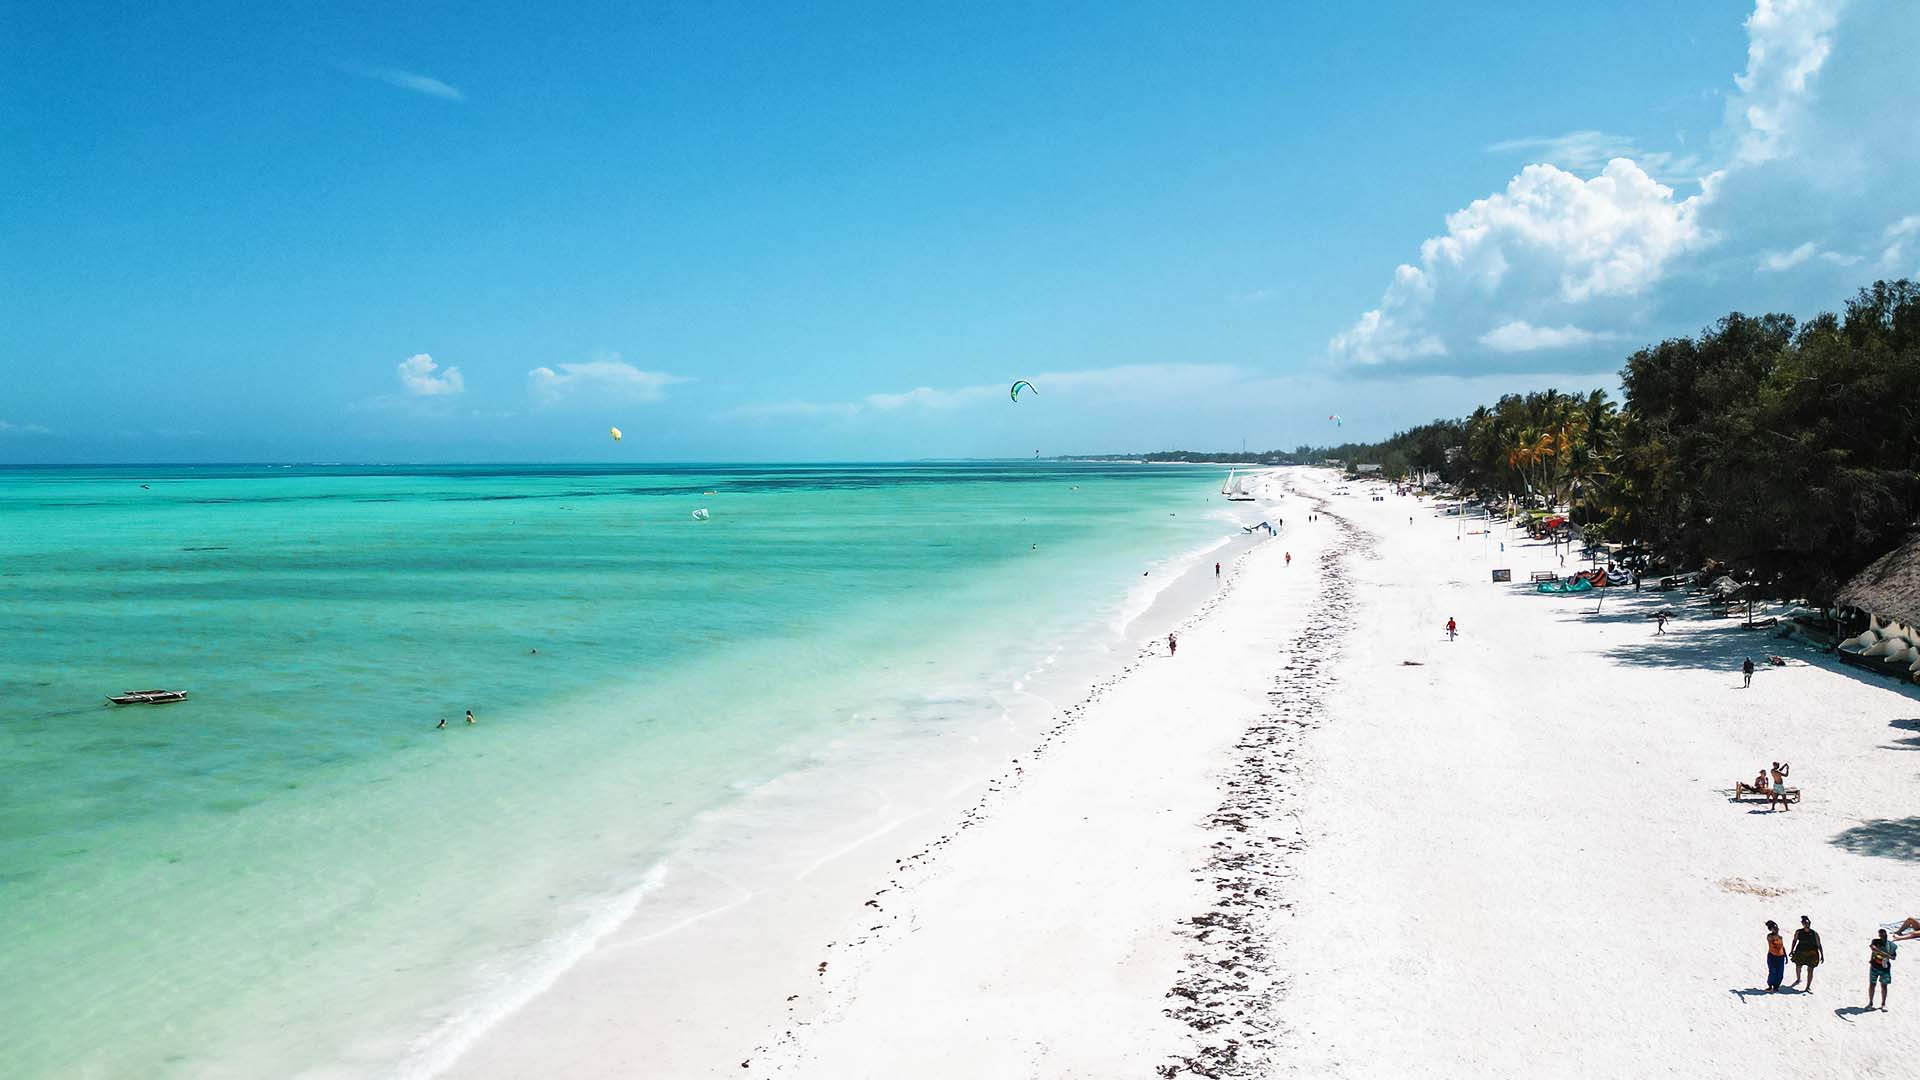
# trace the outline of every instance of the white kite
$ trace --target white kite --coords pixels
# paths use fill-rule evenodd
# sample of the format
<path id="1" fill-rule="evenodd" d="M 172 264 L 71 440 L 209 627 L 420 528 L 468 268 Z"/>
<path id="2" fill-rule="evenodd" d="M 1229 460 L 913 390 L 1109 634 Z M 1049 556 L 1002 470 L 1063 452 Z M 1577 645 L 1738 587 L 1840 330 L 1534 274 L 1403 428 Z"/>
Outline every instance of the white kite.
<path id="1" fill-rule="evenodd" d="M 610 427 L 610 432 L 612 439 L 616 442 L 620 442 L 623 436 L 620 428 L 616 427 Z"/>

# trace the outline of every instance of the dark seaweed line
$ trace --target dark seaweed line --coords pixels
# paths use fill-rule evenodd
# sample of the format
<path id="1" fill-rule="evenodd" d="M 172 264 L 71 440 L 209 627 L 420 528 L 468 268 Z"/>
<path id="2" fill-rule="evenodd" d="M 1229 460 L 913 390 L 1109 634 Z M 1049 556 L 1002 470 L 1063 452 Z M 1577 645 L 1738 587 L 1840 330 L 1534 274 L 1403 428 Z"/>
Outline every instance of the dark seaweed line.
<path id="1" fill-rule="evenodd" d="M 1208 910 L 1182 921 L 1177 931 L 1190 942 L 1185 968 L 1167 996 L 1176 1002 L 1164 1011 L 1195 1032 L 1195 1050 L 1155 1069 L 1160 1077 L 1196 1076 L 1216 1079 L 1267 1074 L 1280 1024 L 1277 1007 L 1290 982 L 1270 952 L 1277 917 L 1293 906 L 1285 887 L 1297 876 L 1287 857 L 1306 845 L 1289 805 L 1294 793 L 1281 785 L 1296 769 L 1296 754 L 1306 732 L 1320 722 L 1331 685 L 1330 671 L 1351 628 L 1354 591 L 1346 570 L 1350 557 L 1371 558 L 1373 539 L 1338 516 L 1328 514 L 1324 500 L 1316 500 L 1316 512 L 1335 527 L 1335 540 L 1320 553 L 1321 586 L 1305 626 L 1286 649 L 1287 658 L 1269 698 L 1273 709 L 1248 728 L 1235 747 L 1237 759 L 1225 783 L 1226 796 L 1208 820 L 1217 837 L 1199 879 L 1211 882 L 1216 900 Z"/>

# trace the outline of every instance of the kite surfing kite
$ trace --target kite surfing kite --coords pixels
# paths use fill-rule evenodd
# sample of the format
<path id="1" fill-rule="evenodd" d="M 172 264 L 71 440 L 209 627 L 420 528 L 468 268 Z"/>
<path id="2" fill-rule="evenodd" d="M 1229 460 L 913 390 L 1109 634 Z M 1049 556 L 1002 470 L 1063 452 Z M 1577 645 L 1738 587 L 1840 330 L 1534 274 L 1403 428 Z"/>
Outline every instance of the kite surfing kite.
<path id="1" fill-rule="evenodd" d="M 1343 427 L 1343 419 L 1337 414 L 1329 414 L 1328 419 L 1336 424 L 1336 427 Z"/>
<path id="2" fill-rule="evenodd" d="M 621 441 L 622 437 L 621 429 L 617 427 L 610 427 L 610 435 L 615 442 Z"/>
<path id="3" fill-rule="evenodd" d="M 1028 380 L 1020 380 L 1013 383 L 1010 389 L 1010 399 L 1017 403 L 1019 393 L 1023 387 L 1031 393 L 1037 394 L 1037 390 Z"/>

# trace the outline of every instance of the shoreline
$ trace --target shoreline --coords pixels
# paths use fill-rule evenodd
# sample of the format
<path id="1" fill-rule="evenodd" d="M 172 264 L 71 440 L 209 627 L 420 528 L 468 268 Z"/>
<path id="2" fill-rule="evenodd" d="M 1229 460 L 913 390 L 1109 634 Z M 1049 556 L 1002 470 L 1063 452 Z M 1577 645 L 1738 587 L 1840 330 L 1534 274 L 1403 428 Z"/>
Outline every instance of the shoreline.
<path id="1" fill-rule="evenodd" d="M 1124 614 L 1125 628 L 1111 644 L 1070 643 L 1056 647 L 1005 691 L 1001 721 L 985 729 L 917 734 L 918 747 L 856 737 L 840 741 L 822 760 L 763 784 L 733 806 L 704 815 L 693 836 L 667 859 L 643 900 L 548 977 L 537 970 L 534 989 L 515 988 L 506 1007 L 485 1006 L 486 1020 L 474 1029 L 430 1031 L 417 1040 L 396 1076 L 510 1077 L 562 1071 L 614 1072 L 640 1060 L 664 1075 L 698 1075 L 739 1064 L 725 1047 L 748 1052 L 762 1031 L 797 1013 L 812 984 L 802 981 L 778 995 L 759 988 L 807 962 L 849 911 L 861 911 L 871 883 L 894 866 L 892 850 L 919 850 L 945 841 L 950 822 L 965 822 L 1006 785 L 1030 746 L 1047 736 L 1055 717 L 1073 714 L 1140 663 L 1173 622 L 1185 620 L 1218 590 L 1204 562 L 1239 558 L 1259 541 L 1227 531 L 1221 540 L 1170 556 L 1154 566 L 1173 573 Z M 1265 514 L 1265 502 L 1246 505 Z"/>
<path id="2" fill-rule="evenodd" d="M 881 911 L 847 925 L 846 955 L 833 958 L 815 993 L 748 1058 L 733 1065 L 780 1076 L 973 1076 L 1026 1075 L 1147 1073 L 1189 1053 L 1192 1035 L 1185 1021 L 1159 1005 L 1190 959 L 1175 924 L 1209 902 L 1215 891 L 1197 872 L 1213 838 L 1191 824 L 1216 810 L 1215 777 L 1246 730 L 1266 709 L 1265 692 L 1281 661 L 1275 646 L 1306 626 L 1319 608 L 1320 575 L 1308 570 L 1333 528 L 1304 525 L 1306 502 L 1289 490 L 1280 515 L 1296 522 L 1280 542 L 1255 545 L 1239 553 L 1229 586 L 1181 622 L 1182 651 L 1172 659 L 1160 647 L 1100 686 L 1056 724 L 1015 773 L 930 846 L 905 859 L 868 901 Z"/>

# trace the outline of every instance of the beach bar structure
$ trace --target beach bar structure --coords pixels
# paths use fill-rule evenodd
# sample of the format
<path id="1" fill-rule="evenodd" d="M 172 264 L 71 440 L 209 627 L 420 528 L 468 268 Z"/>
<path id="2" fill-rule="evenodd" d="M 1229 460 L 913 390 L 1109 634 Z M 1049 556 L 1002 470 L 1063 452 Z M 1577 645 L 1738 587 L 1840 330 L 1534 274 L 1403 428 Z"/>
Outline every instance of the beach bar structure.
<path id="1" fill-rule="evenodd" d="M 1843 586 L 1834 596 L 1835 604 L 1866 614 L 1867 628 L 1858 635 L 1844 639 L 1837 650 L 1843 660 L 1894 676 L 1920 679 L 1920 619 L 1920 537 L 1916 537 L 1873 562 Z"/>

